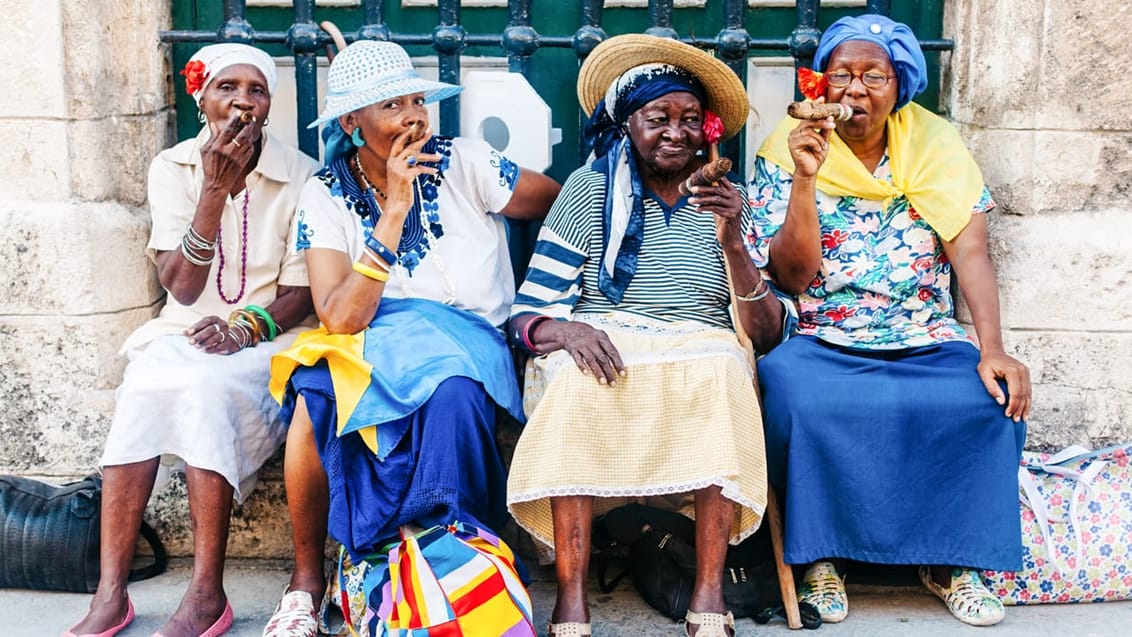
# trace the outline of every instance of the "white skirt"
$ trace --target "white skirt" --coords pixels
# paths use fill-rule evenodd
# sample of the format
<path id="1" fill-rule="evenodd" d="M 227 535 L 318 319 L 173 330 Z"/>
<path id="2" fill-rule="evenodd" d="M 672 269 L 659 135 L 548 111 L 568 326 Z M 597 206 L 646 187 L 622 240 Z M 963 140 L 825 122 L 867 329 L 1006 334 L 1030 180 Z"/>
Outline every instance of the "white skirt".
<path id="1" fill-rule="evenodd" d="M 258 470 L 284 442 L 286 427 L 279 417 L 280 408 L 268 392 L 270 357 L 294 340 L 290 338 L 262 343 L 232 355 L 206 354 L 192 346 L 184 335 L 169 335 L 127 352 L 128 363 L 122 383 L 116 394 L 116 410 L 99 467 L 132 463 L 160 457 L 162 466 L 158 479 L 163 483 L 170 470 L 186 465 L 219 473 L 234 487 L 234 499 L 241 504 L 254 487 Z"/>

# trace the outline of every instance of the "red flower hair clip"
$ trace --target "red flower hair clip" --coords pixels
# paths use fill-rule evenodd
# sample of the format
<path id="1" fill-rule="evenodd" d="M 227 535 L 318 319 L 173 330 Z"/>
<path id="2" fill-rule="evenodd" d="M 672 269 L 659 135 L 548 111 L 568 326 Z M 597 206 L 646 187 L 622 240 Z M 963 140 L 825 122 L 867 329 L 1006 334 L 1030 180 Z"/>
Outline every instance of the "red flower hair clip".
<path id="1" fill-rule="evenodd" d="M 704 134 L 705 140 L 708 144 L 713 144 L 720 140 L 724 132 L 724 125 L 720 117 L 712 111 L 705 109 L 703 115 L 702 130 Z"/>
<path id="2" fill-rule="evenodd" d="M 207 80 L 209 75 L 208 70 L 203 62 L 199 60 L 190 60 L 179 74 L 185 77 L 186 91 L 189 95 L 194 95 L 199 92 Z"/>
<path id="3" fill-rule="evenodd" d="M 815 100 L 819 97 L 825 96 L 828 87 L 828 83 L 824 75 L 809 68 L 802 67 L 797 70 L 797 79 L 799 89 L 803 96 L 810 100 Z"/>

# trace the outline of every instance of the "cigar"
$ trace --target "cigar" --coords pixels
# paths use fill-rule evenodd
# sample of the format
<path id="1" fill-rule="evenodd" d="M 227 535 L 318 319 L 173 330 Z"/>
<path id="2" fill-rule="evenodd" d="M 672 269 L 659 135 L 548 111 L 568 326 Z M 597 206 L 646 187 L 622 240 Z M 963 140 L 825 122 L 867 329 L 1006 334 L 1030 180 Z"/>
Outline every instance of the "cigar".
<path id="1" fill-rule="evenodd" d="M 408 143 L 414 143 L 422 139 L 427 128 L 425 124 L 421 122 L 415 122 L 410 125 L 410 133 Z"/>
<path id="2" fill-rule="evenodd" d="M 821 120 L 831 116 L 837 121 L 847 121 L 852 117 L 853 113 L 852 109 L 846 105 L 838 103 L 793 102 L 787 108 L 787 114 L 793 118 L 803 120 Z"/>
<path id="3" fill-rule="evenodd" d="M 241 129 L 248 124 L 256 121 L 254 114 L 250 111 L 242 111 L 238 119 L 236 128 L 237 132 Z"/>
<path id="4" fill-rule="evenodd" d="M 730 171 L 733 162 L 728 158 L 725 157 L 705 164 L 698 169 L 683 182 L 679 186 L 679 192 L 683 195 L 687 196 L 692 194 L 691 189 L 698 186 L 703 186 L 716 183 Z"/>

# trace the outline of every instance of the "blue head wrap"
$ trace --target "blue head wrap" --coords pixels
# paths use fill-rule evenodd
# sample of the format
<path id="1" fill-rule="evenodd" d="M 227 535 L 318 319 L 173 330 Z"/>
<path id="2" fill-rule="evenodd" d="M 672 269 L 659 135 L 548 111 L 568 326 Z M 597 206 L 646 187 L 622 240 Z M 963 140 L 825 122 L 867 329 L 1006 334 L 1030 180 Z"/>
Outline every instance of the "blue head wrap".
<path id="1" fill-rule="evenodd" d="M 814 58 L 814 70 L 823 71 L 834 50 L 842 43 L 851 40 L 868 41 L 879 45 L 888 54 L 898 78 L 898 95 L 894 110 L 899 109 L 925 90 L 928 83 L 926 62 L 916 37 L 908 26 L 881 15 L 868 14 L 854 17 L 844 17 L 836 21 L 823 33 Z"/>
<path id="2" fill-rule="evenodd" d="M 631 150 L 631 142 L 625 136 L 623 127 L 630 115 L 651 101 L 673 92 L 690 92 L 703 104 L 707 105 L 707 93 L 702 83 L 688 71 L 670 64 L 654 63 L 635 67 L 626 71 L 613 82 L 587 122 L 583 132 L 584 144 L 592 149 L 596 159 L 591 168 L 605 175 L 606 191 L 603 218 L 603 256 L 600 264 L 598 287 L 613 304 L 619 304 L 637 269 L 638 255 L 643 239 L 644 215 L 643 188 Z"/>

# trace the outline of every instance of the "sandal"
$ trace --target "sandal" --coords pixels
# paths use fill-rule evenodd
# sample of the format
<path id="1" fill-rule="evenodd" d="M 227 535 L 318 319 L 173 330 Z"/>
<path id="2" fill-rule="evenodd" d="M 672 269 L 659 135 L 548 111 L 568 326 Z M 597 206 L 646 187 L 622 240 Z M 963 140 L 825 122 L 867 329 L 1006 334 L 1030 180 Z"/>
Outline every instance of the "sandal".
<path id="1" fill-rule="evenodd" d="M 685 637 L 690 637 L 688 624 L 695 624 L 699 626 L 696 637 L 733 637 L 735 633 L 734 615 L 729 611 L 725 613 L 699 612 L 688 610 L 685 615 L 684 626 Z"/>
<path id="2" fill-rule="evenodd" d="M 113 637 L 131 624 L 135 617 L 135 610 L 131 600 L 127 595 L 127 612 L 125 617 L 122 622 L 100 633 L 91 633 L 78 635 L 74 632 L 75 626 L 64 633 L 63 637 Z"/>
<path id="3" fill-rule="evenodd" d="M 571 622 L 566 622 L 558 623 L 548 622 L 547 631 L 547 637 L 591 637 L 592 633 L 591 623 Z"/>
<path id="4" fill-rule="evenodd" d="M 839 576 L 833 564 L 828 561 L 819 561 L 812 564 L 807 570 L 803 578 L 802 584 L 798 591 L 798 601 L 810 604 L 818 610 L 823 623 L 837 623 L 846 619 L 848 612 L 848 602 L 843 577 Z"/>
<path id="5" fill-rule="evenodd" d="M 263 637 L 317 637 L 317 622 L 313 598 L 309 592 L 296 590 L 285 593 L 262 633 Z"/>
<path id="6" fill-rule="evenodd" d="M 931 568 L 927 566 L 921 566 L 918 571 L 920 579 L 927 589 L 944 601 L 952 615 L 964 623 L 975 626 L 989 626 L 999 623 L 1004 618 L 1005 612 L 1004 607 L 1000 599 L 987 589 L 976 570 L 956 567 L 951 569 L 951 584 L 947 587 L 940 586 L 932 577 Z"/>

